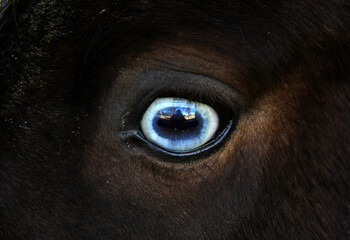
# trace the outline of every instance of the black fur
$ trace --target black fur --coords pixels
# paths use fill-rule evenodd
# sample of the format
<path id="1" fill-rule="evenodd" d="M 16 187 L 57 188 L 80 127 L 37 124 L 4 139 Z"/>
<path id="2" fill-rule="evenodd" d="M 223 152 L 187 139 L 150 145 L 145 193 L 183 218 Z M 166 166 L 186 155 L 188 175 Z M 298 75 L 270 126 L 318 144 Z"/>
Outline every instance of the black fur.
<path id="1" fill-rule="evenodd" d="M 58 1 L 1 1 L 0 10 L 0 239 L 350 239 L 349 141 L 350 101 L 350 2 L 345 0 L 211 1 Z M 194 98 L 210 95 L 214 101 L 238 102 L 228 106 L 237 114 L 237 126 L 218 150 L 178 163 L 166 162 L 167 156 L 155 152 L 137 141 L 115 137 L 116 132 L 136 129 L 145 107 L 157 93 L 166 94 L 189 95 Z M 215 79 L 229 86 L 224 96 L 212 96 L 218 88 L 206 86 L 206 78 Z"/>

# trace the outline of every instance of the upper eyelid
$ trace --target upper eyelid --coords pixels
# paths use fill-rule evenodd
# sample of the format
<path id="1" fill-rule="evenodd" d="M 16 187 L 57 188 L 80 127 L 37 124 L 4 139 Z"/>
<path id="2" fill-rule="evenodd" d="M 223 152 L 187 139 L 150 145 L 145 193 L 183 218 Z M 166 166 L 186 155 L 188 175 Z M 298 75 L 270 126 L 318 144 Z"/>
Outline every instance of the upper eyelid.
<path id="1" fill-rule="evenodd" d="M 212 99 L 221 101 L 225 101 L 227 103 L 232 106 L 239 106 L 242 108 L 246 108 L 246 103 L 245 99 L 242 94 L 235 89 L 220 81 L 209 76 L 201 74 L 170 69 L 150 69 L 143 75 L 139 76 L 139 78 L 145 79 L 148 84 L 147 79 L 154 80 L 158 80 L 160 75 L 164 73 L 169 77 L 168 81 L 171 82 L 177 81 L 181 83 L 173 85 L 170 85 L 173 94 L 177 92 L 184 92 L 184 83 L 189 89 L 195 86 L 191 95 L 196 95 L 188 99 L 193 100 L 201 101 L 201 99 Z M 158 85 L 163 86 L 169 85 L 168 82 L 164 82 L 160 81 Z M 156 96 L 150 97 L 146 96 L 144 97 L 148 98 L 150 103 L 156 98 Z M 177 96 L 181 97 L 181 93 Z M 200 91 L 196 90 L 200 89 Z"/>

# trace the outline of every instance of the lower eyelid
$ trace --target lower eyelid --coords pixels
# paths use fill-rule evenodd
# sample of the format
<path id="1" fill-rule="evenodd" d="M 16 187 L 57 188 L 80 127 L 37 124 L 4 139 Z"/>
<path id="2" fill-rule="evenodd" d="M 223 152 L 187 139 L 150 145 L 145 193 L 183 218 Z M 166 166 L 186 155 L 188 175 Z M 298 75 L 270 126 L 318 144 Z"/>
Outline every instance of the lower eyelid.
<path id="1" fill-rule="evenodd" d="M 216 138 L 215 141 L 196 150 L 196 151 L 184 153 L 178 153 L 170 152 L 159 147 L 147 141 L 140 130 L 119 131 L 115 133 L 117 138 L 121 141 L 125 143 L 125 147 L 127 147 L 128 151 L 135 151 L 138 153 L 146 154 L 151 157 L 157 159 L 161 162 L 178 163 L 184 164 L 199 160 L 209 156 L 214 153 L 225 143 L 228 138 L 228 135 L 234 130 L 235 122 L 234 120 L 230 120 L 227 125 L 220 133 Z"/>
<path id="2" fill-rule="evenodd" d="M 227 125 L 225 129 L 224 128 L 216 138 L 214 142 L 210 142 L 195 151 L 191 152 L 180 153 L 176 153 L 168 151 L 157 146 L 146 140 L 142 133 L 139 130 L 137 135 L 129 135 L 128 139 L 132 138 L 137 140 L 145 144 L 151 152 L 155 152 L 162 155 L 160 155 L 162 161 L 178 163 L 178 162 L 183 163 L 189 161 L 196 160 L 197 158 L 201 158 L 211 154 L 217 150 L 219 146 L 223 144 L 227 138 L 227 137 L 232 130 L 234 130 L 234 121 L 230 120 Z M 164 158 L 165 155 L 171 158 Z"/>

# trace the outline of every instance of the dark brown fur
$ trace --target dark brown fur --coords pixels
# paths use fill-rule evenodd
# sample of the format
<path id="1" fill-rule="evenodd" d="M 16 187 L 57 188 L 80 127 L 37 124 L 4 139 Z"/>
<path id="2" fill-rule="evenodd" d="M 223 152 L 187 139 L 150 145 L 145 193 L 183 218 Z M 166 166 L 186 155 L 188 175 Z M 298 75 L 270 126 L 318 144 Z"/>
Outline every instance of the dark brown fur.
<path id="1" fill-rule="evenodd" d="M 275 1 L 29 1 L 23 0 L 1 7 L 0 19 L 0 239 L 350 239 L 349 198 L 350 108 L 350 3 L 343 0 Z M 197 91 L 199 99 L 216 88 L 205 84 L 207 78 L 214 79 L 227 85 L 227 94 L 212 97 L 224 100 L 231 97 L 239 104 L 237 125 L 219 149 L 182 162 L 169 161 L 168 156 L 156 153 L 139 142 L 117 137 L 116 132 L 135 129 L 148 102 L 147 96 L 152 90 L 174 88 L 179 96 L 184 91 Z"/>

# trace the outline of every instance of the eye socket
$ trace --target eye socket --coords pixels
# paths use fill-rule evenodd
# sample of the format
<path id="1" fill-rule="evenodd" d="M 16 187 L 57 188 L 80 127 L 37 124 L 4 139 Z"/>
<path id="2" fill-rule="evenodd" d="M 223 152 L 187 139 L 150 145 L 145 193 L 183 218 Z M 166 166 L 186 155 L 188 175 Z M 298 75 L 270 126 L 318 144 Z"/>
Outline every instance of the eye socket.
<path id="1" fill-rule="evenodd" d="M 219 114 L 211 107 L 203 103 L 196 102 L 181 98 L 158 98 L 148 107 L 143 116 L 141 122 L 141 130 L 147 140 L 152 143 L 166 150 L 177 153 L 184 152 L 184 153 L 194 151 L 209 142 L 216 134 L 219 128 Z"/>
<path id="2" fill-rule="evenodd" d="M 165 69 L 148 70 L 136 77 L 137 84 L 128 85 L 128 91 L 123 92 L 122 96 L 128 99 L 125 106 L 121 109 L 119 101 L 111 101 L 111 111 L 115 111 L 121 121 L 115 121 L 111 122 L 111 127 L 117 131 L 112 131 L 116 141 L 123 141 L 126 151 L 131 151 L 136 154 L 140 154 L 161 162 L 182 163 L 187 163 L 205 159 L 223 148 L 228 139 L 230 134 L 234 132 L 240 117 L 245 111 L 245 104 L 244 97 L 237 91 L 231 87 L 215 79 L 203 75 Z M 184 129 L 192 130 L 199 129 L 199 119 L 194 119 L 197 121 L 182 121 L 182 125 L 177 121 L 158 121 L 156 113 L 166 108 L 176 108 L 179 101 L 175 102 L 174 99 L 181 100 L 182 104 L 187 103 L 186 107 L 179 106 L 182 116 L 189 115 L 184 109 L 188 109 L 190 114 L 192 108 L 196 107 L 196 112 L 203 117 L 205 113 L 201 113 L 198 107 L 202 106 L 206 106 L 213 110 L 209 113 L 215 112 L 218 120 L 214 127 L 210 127 L 212 133 L 205 132 L 211 137 L 203 137 L 200 135 L 187 135 L 188 140 L 186 148 L 173 148 L 177 145 L 175 141 L 171 141 L 172 144 L 164 145 L 164 141 L 159 141 L 153 137 L 158 135 L 159 129 L 174 130 L 175 126 L 179 125 Z M 167 139 L 174 140 L 174 135 L 166 135 Z M 156 120 L 157 125 L 155 130 L 151 120 Z M 196 138 L 201 140 L 200 143 L 193 143 Z M 165 98 L 171 101 L 161 103 Z M 208 123 L 212 123 L 216 122 L 207 119 Z M 130 74 L 125 73 L 127 80 Z M 126 111 L 119 111 L 124 108 Z M 154 106 L 155 110 L 151 111 Z"/>

